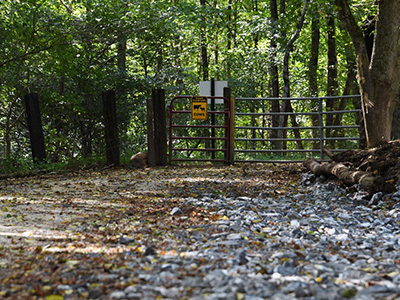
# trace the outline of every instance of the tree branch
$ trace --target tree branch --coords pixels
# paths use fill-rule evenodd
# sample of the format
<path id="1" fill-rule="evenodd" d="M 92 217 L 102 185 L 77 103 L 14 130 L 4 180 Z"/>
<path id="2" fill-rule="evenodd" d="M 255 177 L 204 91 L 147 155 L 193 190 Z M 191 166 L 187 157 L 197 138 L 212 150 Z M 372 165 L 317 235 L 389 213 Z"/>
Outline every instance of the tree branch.
<path id="1" fill-rule="evenodd" d="M 15 56 L 7 60 L 0 63 L 0 68 L 6 65 L 7 64 L 17 60 L 24 59 L 29 56 L 37 54 L 41 52 L 46 51 L 54 47 L 62 45 L 67 45 L 67 43 L 61 42 L 60 44 L 60 41 L 64 41 L 66 39 L 63 37 L 61 38 L 55 42 L 42 48 L 36 49 L 34 49 L 28 52 L 28 51 L 25 52 L 21 55 Z"/>
<path id="2" fill-rule="evenodd" d="M 338 18 L 342 23 L 345 28 L 348 32 L 351 38 L 357 53 L 364 53 L 367 57 L 367 52 L 366 48 L 363 34 L 361 29 L 358 25 L 351 11 L 347 0 L 335 0 L 335 3 L 338 8 Z"/>
<path id="3" fill-rule="evenodd" d="M 284 77 L 283 75 L 284 81 L 284 86 L 283 97 L 290 97 L 289 84 L 287 81 L 289 77 L 289 62 L 290 54 L 293 48 L 293 46 L 295 42 L 298 38 L 300 34 L 300 32 L 303 26 L 306 12 L 306 8 L 309 0 L 305 0 L 300 18 L 296 27 L 296 30 L 289 41 L 287 45 L 284 57 L 283 69 Z"/>
<path id="4" fill-rule="evenodd" d="M 72 14 L 72 9 L 65 4 L 63 0 L 60 0 L 61 3 L 66 9 L 69 14 Z"/>

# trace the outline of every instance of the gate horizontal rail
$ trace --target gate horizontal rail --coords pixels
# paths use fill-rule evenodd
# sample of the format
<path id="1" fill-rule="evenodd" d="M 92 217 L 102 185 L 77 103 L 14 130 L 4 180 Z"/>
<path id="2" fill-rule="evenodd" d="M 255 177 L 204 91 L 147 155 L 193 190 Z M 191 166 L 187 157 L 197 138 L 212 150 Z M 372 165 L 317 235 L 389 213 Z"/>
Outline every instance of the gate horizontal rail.
<path id="1" fill-rule="evenodd" d="M 180 99 L 187 102 L 192 96 L 177 96 L 171 102 L 169 111 L 170 117 L 169 161 L 204 161 L 227 162 L 302 162 L 309 155 L 320 160 L 325 160 L 323 149 L 327 144 L 332 152 L 343 152 L 353 145 L 357 145 L 359 140 L 359 134 L 355 132 L 361 127 L 355 124 L 355 118 L 347 116 L 361 113 L 361 109 L 349 109 L 327 110 L 324 101 L 329 100 L 360 98 L 359 94 L 346 96 L 319 97 L 315 98 L 305 97 L 281 98 L 236 98 L 231 111 L 230 102 L 226 97 L 206 97 L 210 99 L 223 99 L 225 105 L 222 110 L 212 109 L 208 111 L 214 120 L 218 116 L 220 124 L 201 122 L 190 120 L 182 121 L 193 113 L 185 105 L 174 107 L 174 101 Z M 283 112 L 274 112 L 266 110 L 268 101 L 289 101 L 300 103 L 299 105 L 292 105 L 295 111 Z M 272 120 L 278 116 L 287 118 L 292 121 L 285 126 L 272 126 Z M 339 115 L 341 119 L 347 120 L 343 125 L 327 124 L 327 119 Z M 296 111 L 300 108 L 305 108 L 303 104 L 308 101 L 312 101 L 315 111 Z M 272 131 L 287 132 L 288 136 L 273 136 Z M 229 120 L 234 113 L 237 126 L 233 126 Z M 208 153 L 212 153 L 212 159 L 203 157 Z M 276 148 L 277 144 L 288 145 L 281 148 Z M 235 138 L 231 138 L 231 130 L 234 130 Z M 295 154 L 301 155 L 302 159 L 294 158 Z M 300 143 L 309 147 L 297 147 Z M 214 136 L 217 130 L 219 135 Z M 248 158 L 255 155 L 257 158 Z M 312 106 L 307 105 L 307 110 Z M 340 131 L 341 135 L 335 135 Z M 196 151 L 199 155 L 193 155 Z M 236 113 L 233 112 L 235 105 Z M 296 120 L 293 124 L 292 118 Z"/>
<path id="2" fill-rule="evenodd" d="M 344 110 L 332 111 L 320 112 L 322 113 L 316 112 L 275 112 L 255 113 L 235 113 L 235 115 L 240 116 L 246 115 L 255 116 L 267 116 L 272 115 L 270 116 L 279 115 L 285 115 L 289 116 L 294 115 L 317 115 L 324 114 L 322 115 L 331 114 L 336 114 L 353 113 L 357 113 L 361 111 L 357 109 L 355 110 Z"/>
<path id="3" fill-rule="evenodd" d="M 256 124 L 256 120 L 263 124 L 271 123 L 271 118 L 279 116 L 288 117 L 314 118 L 318 120 L 318 125 L 312 125 L 311 120 L 308 120 L 309 126 L 304 124 L 288 126 L 253 126 L 244 126 L 241 124 L 235 127 L 235 140 L 236 142 L 245 143 L 245 149 L 240 147 L 235 143 L 235 162 L 301 162 L 305 159 L 287 159 L 289 153 L 308 153 L 319 154 L 319 160 L 325 160 L 323 149 L 326 141 L 332 146 L 341 141 L 353 141 L 357 142 L 360 138 L 347 130 L 351 130 L 360 129 L 359 125 L 352 124 L 336 125 L 326 125 L 326 118 L 336 115 L 358 114 L 362 111 L 359 109 L 351 109 L 327 110 L 323 100 L 348 99 L 360 98 L 360 95 L 347 95 L 345 96 L 330 96 L 313 98 L 307 97 L 277 98 L 236 98 L 236 111 L 241 109 L 239 103 L 246 106 L 250 104 L 253 111 L 245 112 L 241 111 L 235 112 L 235 118 L 236 124 L 242 118 L 249 117 Z M 302 102 L 311 101 L 315 103 L 316 111 L 311 111 L 275 112 L 265 111 L 266 106 L 264 102 L 283 101 L 281 100 Z M 277 149 L 272 147 L 272 143 L 280 143 L 292 142 L 297 143 L 301 142 L 318 143 L 318 148 L 302 149 Z M 237 154 L 247 154 L 252 153 L 261 155 L 266 154 L 279 154 L 283 156 L 278 159 L 273 159 L 269 157 L 261 159 L 237 158 Z M 302 136 L 288 137 L 271 137 L 272 131 L 296 131 Z M 347 136 L 332 136 L 331 133 L 339 130 L 351 134 Z M 335 152 L 341 152 L 349 150 L 341 147 L 335 147 L 330 151 Z M 262 147 L 256 145 L 256 143 L 262 143 Z"/>
<path id="4" fill-rule="evenodd" d="M 207 113 L 212 116 L 223 116 L 223 124 L 216 125 L 212 123 L 210 125 L 208 119 L 203 121 L 197 120 L 190 120 L 189 118 L 192 114 L 192 110 L 184 109 L 175 109 L 174 105 L 176 100 L 184 100 L 187 106 L 192 96 L 177 96 L 171 100 L 169 112 L 170 113 L 169 162 L 176 161 L 204 161 L 225 162 L 229 162 L 230 158 L 229 158 L 230 118 L 230 102 L 227 98 L 214 96 L 206 97 L 209 99 L 222 99 L 224 102 L 224 110 L 207 110 Z M 189 157 L 192 152 L 198 152 L 202 153 L 206 152 L 213 153 L 223 152 L 224 158 L 212 158 L 210 159 L 194 157 Z M 224 143 L 224 146 L 217 148 L 209 147 L 201 148 L 197 146 L 203 141 L 220 141 Z M 175 131 L 180 129 L 197 129 L 203 130 L 201 136 L 182 135 L 183 132 L 175 133 Z M 215 133 L 215 129 L 219 129 L 223 131 L 224 136 L 214 136 L 204 135 L 205 132 L 209 133 L 209 130 Z M 190 146 L 182 147 L 181 141 L 197 141 L 196 147 Z M 187 118 L 177 125 L 174 121 L 174 116 L 178 116 L 182 115 Z M 175 152 L 186 153 L 188 157 L 174 157 Z M 215 121 L 215 118 L 211 118 L 211 122 Z M 202 122 L 199 124 L 195 124 L 195 122 Z M 174 145 L 176 141 L 179 145 Z"/>

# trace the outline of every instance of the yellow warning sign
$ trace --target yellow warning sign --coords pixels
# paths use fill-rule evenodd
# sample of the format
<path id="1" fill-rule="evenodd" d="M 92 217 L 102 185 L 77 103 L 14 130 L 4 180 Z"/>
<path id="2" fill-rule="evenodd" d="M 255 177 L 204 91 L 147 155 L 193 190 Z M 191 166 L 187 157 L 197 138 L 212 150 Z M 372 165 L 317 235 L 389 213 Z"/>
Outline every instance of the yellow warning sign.
<path id="1" fill-rule="evenodd" d="M 207 120 L 207 97 L 203 96 L 193 96 L 192 99 L 192 111 L 191 109 L 192 115 L 192 119 L 195 120 Z"/>

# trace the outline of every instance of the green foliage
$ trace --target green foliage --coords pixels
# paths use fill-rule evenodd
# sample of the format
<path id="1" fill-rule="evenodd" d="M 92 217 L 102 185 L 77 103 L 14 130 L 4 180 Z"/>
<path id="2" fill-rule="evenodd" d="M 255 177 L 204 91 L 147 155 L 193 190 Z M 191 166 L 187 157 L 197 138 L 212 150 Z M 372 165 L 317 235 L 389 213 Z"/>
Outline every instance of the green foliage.
<path id="1" fill-rule="evenodd" d="M 82 158 L 72 159 L 67 161 L 61 162 L 53 162 L 33 163 L 31 159 L 27 157 L 28 158 L 22 159 L 15 160 L 17 159 L 2 160 L 0 166 L 0 178 L 10 176 L 24 176 L 35 175 L 41 173 L 46 173 L 57 172 L 62 173 L 67 172 L 73 170 L 82 170 L 95 167 L 100 167 L 105 165 L 105 161 L 102 157 Z M 122 160 L 125 165 L 130 161 L 125 158 Z"/>
<path id="2" fill-rule="evenodd" d="M 80 158 L 102 157 L 104 153 L 104 126 L 102 118 L 101 93 L 111 88 L 117 92 L 120 139 L 122 155 L 127 156 L 146 148 L 146 119 L 145 104 L 152 88 L 161 87 L 166 89 L 167 101 L 178 94 L 198 94 L 198 81 L 201 77 L 200 31 L 203 31 L 208 53 L 210 77 L 222 80 L 228 80 L 234 97 L 270 97 L 271 42 L 272 38 L 277 44 L 276 58 L 278 69 L 282 69 L 283 54 L 291 35 L 295 31 L 303 0 L 286 1 L 286 8 L 280 7 L 281 13 L 277 24 L 271 24 L 269 3 L 260 1 L 242 1 L 214 0 L 201 7 L 198 0 L 171 1 L 115 0 L 24 1 L 18 0 L 0 2 L 0 132 L 0 158 L 9 161 L 27 161 L 30 155 L 28 131 L 25 124 L 23 98 L 26 93 L 35 92 L 40 94 L 42 116 L 49 162 L 62 162 Z M 321 38 L 318 74 L 319 94 L 325 96 L 327 67 L 326 48 L 326 15 L 335 10 L 331 2 L 317 0 L 309 3 L 305 25 L 294 47 L 290 67 L 292 96 L 305 96 L 309 93 L 308 82 L 308 61 L 310 57 L 311 20 L 314 15 L 320 16 Z M 337 37 L 339 95 L 343 90 L 348 72 L 348 58 L 353 50 L 347 34 L 338 26 Z M 377 9 L 368 0 L 359 0 L 352 3 L 360 22 Z M 252 108 L 238 107 L 245 110 Z"/>

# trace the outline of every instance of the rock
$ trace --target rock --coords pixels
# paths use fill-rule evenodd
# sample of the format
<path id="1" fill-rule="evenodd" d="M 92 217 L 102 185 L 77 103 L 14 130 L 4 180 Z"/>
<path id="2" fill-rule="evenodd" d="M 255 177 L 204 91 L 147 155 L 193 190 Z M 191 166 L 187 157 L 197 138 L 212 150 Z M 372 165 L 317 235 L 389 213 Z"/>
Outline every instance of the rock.
<path id="1" fill-rule="evenodd" d="M 119 275 L 115 274 L 99 274 L 95 276 L 95 280 L 97 281 L 104 282 L 109 282 L 117 280 L 119 277 Z"/>
<path id="2" fill-rule="evenodd" d="M 180 216 L 184 214 L 182 210 L 178 207 L 174 207 L 170 213 L 172 216 Z"/>
<path id="3" fill-rule="evenodd" d="M 122 244 L 127 245 L 135 242 L 135 239 L 133 238 L 122 236 L 121 238 L 120 236 L 119 243 Z"/>
<path id="4" fill-rule="evenodd" d="M 155 249 L 156 248 L 151 247 L 153 246 L 148 246 L 150 247 L 147 247 L 144 253 L 144 256 L 153 256 L 157 255 L 157 253 Z"/>
<path id="5" fill-rule="evenodd" d="M 246 265 L 249 261 L 246 256 L 247 253 L 244 251 L 243 251 L 239 253 L 238 257 L 238 261 L 240 265 Z"/>
<path id="6" fill-rule="evenodd" d="M 103 296 L 100 290 L 98 289 L 100 288 L 96 288 L 89 290 L 89 291 L 88 295 L 89 299 L 99 299 Z"/>
<path id="7" fill-rule="evenodd" d="M 243 239 L 242 234 L 238 233 L 232 233 L 234 234 L 229 234 L 227 237 L 228 240 L 239 240 Z"/>
<path id="8" fill-rule="evenodd" d="M 372 196 L 370 202 L 369 200 L 369 205 L 377 205 L 380 200 L 382 199 L 383 195 L 383 193 L 381 192 L 377 192 L 379 193 L 376 193 Z"/>
<path id="9" fill-rule="evenodd" d="M 147 164 L 147 153 L 140 152 L 138 153 L 133 155 L 130 159 L 130 163 L 131 167 L 136 168 L 144 168 Z"/>
<path id="10" fill-rule="evenodd" d="M 398 201 L 400 200 L 400 190 L 397 190 L 394 194 L 393 192 L 392 199 Z"/>
<path id="11" fill-rule="evenodd" d="M 110 292 L 109 297 L 111 299 L 124 299 L 126 296 L 125 292 L 121 291 L 115 291 L 111 293 Z"/>
<path id="12" fill-rule="evenodd" d="M 57 289 L 62 291 L 71 290 L 72 288 L 71 286 L 67 285 L 59 285 L 58 284 Z"/>

